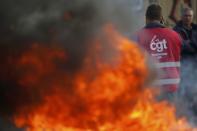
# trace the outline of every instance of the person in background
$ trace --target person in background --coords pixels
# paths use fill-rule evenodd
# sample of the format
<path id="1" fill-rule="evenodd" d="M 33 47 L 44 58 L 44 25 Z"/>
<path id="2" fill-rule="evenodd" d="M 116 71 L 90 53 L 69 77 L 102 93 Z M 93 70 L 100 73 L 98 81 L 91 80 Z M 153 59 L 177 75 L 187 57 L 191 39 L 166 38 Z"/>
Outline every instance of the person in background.
<path id="1" fill-rule="evenodd" d="M 173 22 L 177 23 L 177 21 L 178 21 L 176 16 L 176 12 L 178 8 L 177 8 L 179 3 L 181 3 L 181 0 L 172 0 L 173 4 L 172 2 L 172 5 L 169 17 Z M 190 7 L 192 6 L 192 1 L 190 0 L 183 0 L 184 4 Z"/>
<path id="2" fill-rule="evenodd" d="M 192 9 L 188 7 L 184 8 L 182 13 L 181 15 L 181 19 L 176 25 L 174 28 L 175 31 L 180 34 L 181 37 L 183 41 L 181 48 L 181 73 L 180 93 L 179 94 L 183 97 L 186 102 L 184 103 L 189 103 L 189 109 L 191 109 L 192 113 L 194 113 L 196 117 L 197 115 L 197 83 L 196 79 L 197 73 L 196 69 L 197 65 L 197 24 L 195 24 L 192 22 L 194 13 Z"/>
<path id="3" fill-rule="evenodd" d="M 151 57 L 155 60 L 155 63 L 156 67 L 162 72 L 157 76 L 159 77 L 154 84 L 162 88 L 162 94 L 167 94 L 167 98 L 168 96 L 173 96 L 174 92 L 178 90 L 180 79 L 180 59 L 181 43 L 181 39 L 179 35 L 176 32 L 169 28 L 167 28 L 163 25 L 163 21 L 162 10 L 161 6 L 156 4 L 153 4 L 149 5 L 146 11 L 146 24 L 144 28 L 140 29 L 137 33 L 136 38 L 137 42 L 142 48 L 146 50 Z"/>
<path id="4" fill-rule="evenodd" d="M 187 7 L 188 8 L 184 8 L 182 14 L 181 19 L 176 25 L 174 28 L 175 31 L 178 32 L 183 40 L 182 46 L 182 50 L 181 52 L 183 60 L 186 57 L 192 57 L 197 54 L 197 24 L 192 23 L 193 19 L 193 10 L 191 8 Z"/>

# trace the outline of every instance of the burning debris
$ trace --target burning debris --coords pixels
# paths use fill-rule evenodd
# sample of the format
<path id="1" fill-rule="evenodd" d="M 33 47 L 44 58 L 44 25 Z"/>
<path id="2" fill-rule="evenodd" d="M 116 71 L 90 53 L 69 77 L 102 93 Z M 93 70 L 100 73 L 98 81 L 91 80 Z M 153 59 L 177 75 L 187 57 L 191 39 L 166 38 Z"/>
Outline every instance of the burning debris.
<path id="1" fill-rule="evenodd" d="M 110 130 L 105 125 L 118 122 L 125 115 L 127 116 L 134 105 L 138 96 L 142 90 L 143 84 L 147 71 L 144 63 L 145 61 L 142 54 L 138 51 L 138 48 L 127 40 L 122 38 L 112 31 L 107 31 L 106 34 L 97 39 L 88 52 L 83 64 L 81 68 L 76 73 L 72 74 L 54 66 L 54 60 L 50 58 L 50 52 L 46 52 L 45 56 L 49 57 L 49 61 L 41 60 L 42 56 L 37 56 L 34 54 L 39 54 L 35 48 L 29 55 L 34 57 L 26 59 L 27 55 L 22 56 L 19 61 L 22 61 L 18 68 L 30 70 L 31 71 L 22 73 L 20 78 L 23 88 L 27 89 L 28 96 L 33 95 L 33 96 L 27 98 L 34 98 L 29 106 L 29 102 L 24 106 L 23 104 L 20 110 L 18 106 L 19 112 L 15 113 L 14 120 L 19 127 L 26 125 L 31 128 L 28 130 L 49 129 L 61 130 L 76 129 L 86 130 L 90 129 L 95 130 L 100 130 L 101 127 Z M 65 61 L 64 54 L 60 54 L 60 60 Z M 106 48 L 108 45 L 111 49 L 110 53 Z M 31 104 L 35 101 L 40 101 L 35 105 Z M 51 58 L 58 58 L 55 53 Z M 136 56 L 133 58 L 131 62 L 131 56 Z M 36 61 L 39 63 L 32 64 Z M 45 68 L 47 64 L 49 68 Z M 112 39 L 109 39 L 110 35 Z M 32 94 L 33 91 L 36 94 Z"/>
<path id="2" fill-rule="evenodd" d="M 110 27 L 107 27 L 101 35 L 91 41 L 92 45 L 88 51 L 81 67 L 77 72 L 73 73 L 68 72 L 65 68 L 68 61 L 69 63 L 69 54 L 66 56 L 66 51 L 56 47 L 44 47 L 38 44 L 36 44 L 27 50 L 16 59 L 10 59 L 13 74 L 17 75 L 13 81 L 17 84 L 15 92 L 4 92 L 3 97 L 8 103 L 6 108 L 13 107 L 11 112 L 3 113 L 6 117 L 10 117 L 10 113 L 12 112 L 11 118 L 18 127 L 26 127 L 28 131 L 50 130 L 66 131 L 69 130 L 101 130 L 105 131 L 114 130 L 164 130 L 176 130 L 191 131 L 192 129 L 187 123 L 185 119 L 176 119 L 175 114 L 175 109 L 166 102 L 157 103 L 154 99 L 154 91 L 143 89 L 146 77 L 148 72 L 144 55 L 140 51 L 136 45 L 120 35 Z M 109 47 L 112 48 L 110 52 L 108 51 Z M 160 111 L 162 108 L 164 111 Z"/>
<path id="3" fill-rule="evenodd" d="M 157 102 L 154 98 L 156 92 L 151 89 L 146 87 L 145 83 L 150 75 L 145 56 L 138 47 L 137 44 L 129 40 L 122 35 L 125 30 L 135 25 L 128 8 L 120 9 L 120 5 L 132 5 L 132 2 L 125 0 L 126 1 L 112 0 L 106 1 L 86 0 L 82 2 L 78 0 L 62 0 L 57 3 L 51 0 L 41 2 L 36 0 L 28 2 L 21 0 L 21 4 L 17 5 L 14 1 L 10 0 L 1 5 L 1 15 L 4 19 L 0 23 L 1 32 L 0 55 L 1 60 L 0 69 L 0 105 L 0 118 L 5 120 L 6 124 L 0 121 L 0 129 L 7 131 L 9 130 L 14 131 L 20 130 L 19 128 L 29 131 L 40 131 L 44 130 L 65 131 L 109 131 L 118 130 L 122 131 L 126 130 L 137 131 L 166 131 L 170 130 L 187 131 L 195 130 L 187 122 L 185 118 L 176 119 L 175 112 L 175 108 L 167 102 Z M 9 122 L 12 122 L 16 127 L 15 129 L 10 127 Z M 10 7 L 10 11 L 2 6 Z M 119 17 L 112 15 L 117 13 Z M 120 21 L 127 21 L 123 23 Z"/>

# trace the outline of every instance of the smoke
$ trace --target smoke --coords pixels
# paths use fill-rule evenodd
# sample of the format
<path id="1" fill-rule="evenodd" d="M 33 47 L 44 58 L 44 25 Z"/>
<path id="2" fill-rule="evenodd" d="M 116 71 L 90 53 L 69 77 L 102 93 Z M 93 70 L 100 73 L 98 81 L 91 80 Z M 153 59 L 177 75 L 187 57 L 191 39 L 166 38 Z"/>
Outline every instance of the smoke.
<path id="1" fill-rule="evenodd" d="M 181 64 L 181 78 L 180 89 L 176 97 L 175 98 L 174 102 L 177 108 L 177 114 L 180 116 L 186 116 L 188 120 L 191 124 L 196 125 L 197 115 L 197 83 L 196 79 L 197 73 L 196 68 L 197 64 L 196 63 L 197 57 L 195 56 L 190 57 L 192 56 L 185 57 L 185 55 L 182 59 Z"/>
<path id="2" fill-rule="evenodd" d="M 89 40 L 99 33 L 101 28 L 106 24 L 112 24 L 123 34 L 128 37 L 132 36 L 132 33 L 144 25 L 144 10 L 145 0 L 60 0 L 56 1 L 52 0 L 33 0 L 29 1 L 25 0 L 3 0 L 0 5 L 0 61 L 1 59 L 0 68 L 0 126 L 0 131 L 19 131 L 20 129 L 14 127 L 9 121 L 13 114 L 17 114 L 17 109 L 24 106 L 33 105 L 33 106 L 38 105 L 41 98 L 35 94 L 40 93 L 36 90 L 31 94 L 30 94 L 32 90 L 24 89 L 17 83 L 19 72 L 24 72 L 23 68 L 18 71 L 15 65 L 15 62 L 26 50 L 31 49 L 32 43 L 38 43 L 45 46 L 49 46 L 55 43 L 61 45 L 68 53 L 69 58 L 66 64 L 62 63 L 58 67 L 57 72 L 63 67 L 67 67 L 63 71 L 69 72 L 72 79 L 73 74 L 80 68 L 87 51 L 91 46 Z M 197 107 L 196 100 L 197 86 L 195 78 L 197 72 L 195 70 L 196 65 L 193 60 L 189 60 L 183 61 L 181 66 L 182 70 L 182 78 L 181 89 L 175 98 L 174 102 L 178 110 L 177 114 L 181 116 L 187 116 L 190 121 L 195 124 L 197 112 L 196 111 Z M 47 88 L 43 88 L 43 92 L 49 93 Z M 53 78 L 60 74 L 53 74 L 52 78 Z M 38 51 L 37 58 L 42 53 Z M 152 82 L 152 76 L 151 78 L 147 83 Z M 110 50 L 110 48 L 106 46 L 106 50 Z M 48 59 L 45 57 L 40 60 Z M 57 79 L 63 75 L 60 75 Z"/>
<path id="3" fill-rule="evenodd" d="M 18 71 L 25 72 L 21 70 L 17 71 L 15 64 L 15 62 L 26 50 L 31 49 L 32 43 L 38 43 L 47 46 L 56 43 L 62 46 L 67 50 L 69 57 L 66 70 L 72 73 L 79 69 L 86 53 L 87 49 L 91 46 L 88 42 L 89 38 L 93 38 L 95 34 L 99 33 L 101 27 L 107 24 L 112 24 L 123 34 L 130 36 L 143 22 L 143 17 L 138 17 L 136 20 L 136 13 L 139 16 L 143 16 L 144 1 L 140 0 L 75 0 L 60 0 L 56 1 L 52 0 L 34 0 L 30 1 L 22 0 L 14 1 L 16 0 L 3 0 L 0 5 L 0 19 L 1 17 L 0 26 L 0 57 L 1 61 L 0 68 L 0 83 L 1 87 L 0 92 L 0 117 L 10 119 L 11 116 L 16 113 L 18 108 L 22 106 L 31 104 L 36 105 L 39 99 L 29 94 L 29 90 L 23 90 L 17 82 L 19 73 Z M 8 131 L 10 130 L 15 131 L 19 129 L 14 129 L 7 121 L 0 121 L 0 129 Z"/>
<path id="4" fill-rule="evenodd" d="M 33 1 L 28 1 L 20 0 L 16 2 L 12 0 L 8 0 L 1 3 L 1 17 L 3 17 L 2 26 L 14 32 L 21 34 L 34 34 L 38 35 L 44 33 L 43 27 L 50 27 L 56 25 L 56 28 L 60 27 L 64 27 L 65 21 L 62 19 L 65 12 L 69 11 L 73 13 L 74 21 L 77 22 L 83 20 L 82 24 L 86 24 L 85 21 L 90 24 L 97 28 L 99 24 L 102 24 L 108 21 L 113 23 L 117 25 L 122 30 L 126 31 L 130 31 L 139 23 L 143 23 L 143 19 L 139 18 L 138 20 L 133 19 L 136 12 L 139 14 L 143 14 L 143 10 L 144 4 L 142 0 L 138 1 L 136 0 L 130 1 L 132 0 L 108 0 L 104 1 L 104 0 L 99 1 L 93 0 L 94 1 L 86 0 L 82 1 L 76 0 L 70 1 L 72 0 L 60 0 L 57 2 L 50 0 L 45 0 L 41 2 L 37 0 Z M 92 31 L 92 28 L 87 29 Z M 65 25 L 66 27 L 70 25 Z M 80 23 L 75 23 L 78 24 Z"/>
<path id="5" fill-rule="evenodd" d="M 9 0 L 1 3 L 1 18 L 4 19 L 0 22 L 1 34 L 1 46 L 6 46 L 11 45 L 7 48 L 11 48 L 16 45 L 21 47 L 27 46 L 28 43 L 35 42 L 41 42 L 49 44 L 51 41 L 55 41 L 57 43 L 62 43 L 68 50 L 72 55 L 76 59 L 81 60 L 88 46 L 87 41 L 86 43 L 87 38 L 93 37 L 95 33 L 99 32 L 100 27 L 107 23 L 114 24 L 121 33 L 126 35 L 131 36 L 133 31 L 137 30 L 137 28 L 141 27 L 144 22 L 143 17 L 144 11 L 143 13 L 144 3 L 142 0 L 103 0 L 99 1 L 95 0 L 60 0 L 57 2 L 50 0 L 45 0 L 41 2 L 38 0 L 33 1 L 29 1 L 21 0 L 16 2 L 13 0 Z M 139 19 L 135 19 L 137 13 Z M 73 64 L 78 65 L 78 62 Z M 77 56 L 75 55 L 77 51 Z"/>

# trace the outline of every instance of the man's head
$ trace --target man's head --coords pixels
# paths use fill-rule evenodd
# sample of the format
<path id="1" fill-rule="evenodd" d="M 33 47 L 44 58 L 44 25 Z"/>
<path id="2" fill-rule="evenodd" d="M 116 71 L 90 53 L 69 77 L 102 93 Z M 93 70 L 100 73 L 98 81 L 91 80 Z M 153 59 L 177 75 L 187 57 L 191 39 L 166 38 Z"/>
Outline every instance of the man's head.
<path id="1" fill-rule="evenodd" d="M 190 27 L 193 20 L 193 10 L 190 8 L 184 8 L 182 14 L 182 18 L 181 16 L 183 24 L 184 25 Z"/>
<path id="2" fill-rule="evenodd" d="M 163 20 L 162 15 L 162 9 L 160 5 L 156 4 L 152 4 L 150 5 L 149 5 L 146 11 L 146 21 L 147 23 L 153 21 L 159 21 L 159 22 Z"/>

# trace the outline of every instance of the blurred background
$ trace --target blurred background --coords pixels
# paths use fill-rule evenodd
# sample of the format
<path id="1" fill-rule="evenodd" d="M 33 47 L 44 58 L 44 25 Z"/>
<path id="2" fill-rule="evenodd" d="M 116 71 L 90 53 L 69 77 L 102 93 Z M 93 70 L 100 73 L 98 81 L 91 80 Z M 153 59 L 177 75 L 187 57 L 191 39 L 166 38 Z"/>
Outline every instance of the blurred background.
<path id="1" fill-rule="evenodd" d="M 170 27 L 174 26 L 175 22 L 175 21 L 180 19 L 181 12 L 184 7 L 191 7 L 194 11 L 194 21 L 196 24 L 197 20 L 196 14 L 197 10 L 197 1 L 195 0 L 149 0 L 148 4 L 153 3 L 157 3 L 161 5 L 163 9 L 164 19 L 165 19 L 166 25 L 170 26 Z"/>

